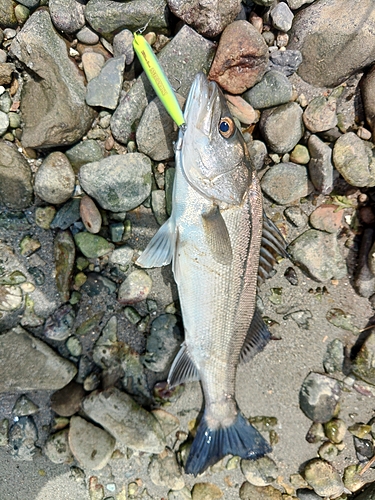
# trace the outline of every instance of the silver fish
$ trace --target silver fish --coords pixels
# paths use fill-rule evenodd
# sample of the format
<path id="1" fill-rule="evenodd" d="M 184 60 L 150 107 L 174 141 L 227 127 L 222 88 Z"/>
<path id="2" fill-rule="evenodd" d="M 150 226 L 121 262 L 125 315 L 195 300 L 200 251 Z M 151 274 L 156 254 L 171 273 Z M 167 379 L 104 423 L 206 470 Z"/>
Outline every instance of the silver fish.
<path id="1" fill-rule="evenodd" d="M 236 370 L 241 358 L 249 359 L 268 342 L 270 335 L 255 307 L 259 262 L 263 263 L 261 278 L 267 276 L 275 261 L 275 254 L 284 254 L 283 239 L 268 220 L 264 230 L 261 189 L 244 141 L 232 118 L 223 95 L 215 82 L 209 82 L 203 74 L 197 74 L 191 88 L 184 112 L 186 128 L 180 132 L 176 150 L 176 170 L 173 195 L 173 208 L 171 216 L 159 230 L 138 259 L 137 264 L 143 267 L 156 267 L 172 263 L 174 276 L 178 289 L 185 332 L 185 340 L 171 368 L 168 380 L 171 386 L 200 379 L 204 395 L 205 407 L 184 471 L 197 475 L 226 455 L 231 454 L 252 460 L 272 451 L 269 444 L 241 413 L 235 399 Z M 262 240 L 264 244 L 260 255 Z"/>

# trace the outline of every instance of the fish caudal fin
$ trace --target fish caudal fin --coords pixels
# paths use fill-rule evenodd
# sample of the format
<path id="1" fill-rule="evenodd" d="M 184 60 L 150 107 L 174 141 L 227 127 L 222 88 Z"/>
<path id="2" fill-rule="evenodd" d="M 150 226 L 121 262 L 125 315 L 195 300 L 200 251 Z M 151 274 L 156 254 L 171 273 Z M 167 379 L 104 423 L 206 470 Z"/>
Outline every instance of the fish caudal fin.
<path id="1" fill-rule="evenodd" d="M 195 476 L 204 472 L 208 467 L 213 465 L 226 455 L 231 454 L 246 459 L 257 459 L 272 451 L 271 447 L 259 432 L 238 412 L 236 419 L 232 425 L 228 427 L 212 430 L 208 427 L 204 414 L 198 427 L 196 436 L 192 444 L 185 468 L 185 472 Z"/>

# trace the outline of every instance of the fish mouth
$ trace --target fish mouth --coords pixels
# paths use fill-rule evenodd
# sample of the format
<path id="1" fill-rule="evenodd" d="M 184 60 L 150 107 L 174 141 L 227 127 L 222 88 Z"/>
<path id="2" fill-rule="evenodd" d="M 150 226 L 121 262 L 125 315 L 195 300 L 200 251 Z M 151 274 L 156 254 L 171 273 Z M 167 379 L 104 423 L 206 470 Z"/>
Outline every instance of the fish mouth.
<path id="1" fill-rule="evenodd" d="M 206 136 L 211 137 L 213 120 L 213 115 L 215 108 L 215 103 L 220 100 L 219 90 L 216 82 L 208 81 L 207 77 L 202 73 L 198 73 L 195 78 L 191 87 L 185 107 L 185 111 L 184 115 L 187 126 L 187 132 L 193 129 L 201 131 Z"/>

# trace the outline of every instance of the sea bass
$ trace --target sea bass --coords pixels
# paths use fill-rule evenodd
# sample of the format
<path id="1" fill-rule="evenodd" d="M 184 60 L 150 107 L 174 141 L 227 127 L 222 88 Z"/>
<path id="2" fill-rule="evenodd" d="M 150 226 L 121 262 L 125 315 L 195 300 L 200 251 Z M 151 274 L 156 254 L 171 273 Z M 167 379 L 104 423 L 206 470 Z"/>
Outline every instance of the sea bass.
<path id="1" fill-rule="evenodd" d="M 259 183 L 243 138 L 235 124 L 222 93 L 215 82 L 209 82 L 204 74 L 198 74 L 191 87 L 184 113 L 186 128 L 180 131 L 176 151 L 176 169 L 173 193 L 173 209 L 170 217 L 159 230 L 138 259 L 137 264 L 143 267 L 158 267 L 171 263 L 178 288 L 185 334 L 185 340 L 171 368 L 168 380 L 171 386 L 200 379 L 204 395 L 205 407 L 184 471 L 197 475 L 229 453 L 252 460 L 272 451 L 269 444 L 241 413 L 235 399 L 236 370 L 241 358 L 249 359 L 268 342 L 270 335 L 255 307 L 258 276 L 265 277 L 275 262 L 275 254 L 285 254 L 283 240 L 269 221 L 263 226 L 262 196 Z M 258 275 L 259 261 L 262 272 Z"/>

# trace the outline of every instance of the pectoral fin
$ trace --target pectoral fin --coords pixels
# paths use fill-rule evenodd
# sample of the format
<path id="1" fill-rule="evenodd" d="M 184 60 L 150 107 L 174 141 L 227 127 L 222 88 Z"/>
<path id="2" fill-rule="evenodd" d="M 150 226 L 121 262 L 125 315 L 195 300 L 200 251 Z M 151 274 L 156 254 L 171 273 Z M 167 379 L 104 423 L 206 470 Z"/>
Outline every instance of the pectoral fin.
<path id="1" fill-rule="evenodd" d="M 245 363 L 249 361 L 259 352 L 263 349 L 270 339 L 271 335 L 267 327 L 264 322 L 260 313 L 258 309 L 255 309 L 255 312 L 246 337 L 243 345 L 240 357 L 240 362 Z"/>
<path id="2" fill-rule="evenodd" d="M 138 266 L 146 268 L 159 267 L 169 264 L 172 260 L 175 248 L 176 236 L 175 226 L 170 217 L 160 228 L 151 240 L 136 262 Z"/>
<path id="3" fill-rule="evenodd" d="M 186 343 L 183 343 L 171 367 L 168 377 L 168 383 L 170 387 L 174 387 L 183 383 L 186 382 L 196 381 L 199 380 L 199 375 L 197 370 L 193 362 L 190 357 L 186 347 Z"/>
<path id="4" fill-rule="evenodd" d="M 228 230 L 218 207 L 214 206 L 209 212 L 202 214 L 203 227 L 207 243 L 212 253 L 212 255 L 216 262 L 221 264 L 228 265 L 231 263 L 233 254 Z"/>

